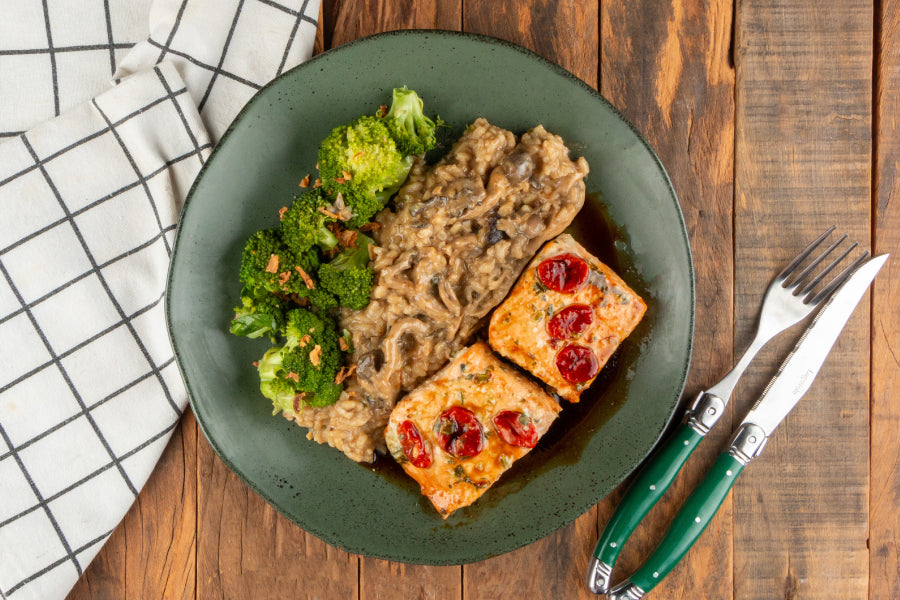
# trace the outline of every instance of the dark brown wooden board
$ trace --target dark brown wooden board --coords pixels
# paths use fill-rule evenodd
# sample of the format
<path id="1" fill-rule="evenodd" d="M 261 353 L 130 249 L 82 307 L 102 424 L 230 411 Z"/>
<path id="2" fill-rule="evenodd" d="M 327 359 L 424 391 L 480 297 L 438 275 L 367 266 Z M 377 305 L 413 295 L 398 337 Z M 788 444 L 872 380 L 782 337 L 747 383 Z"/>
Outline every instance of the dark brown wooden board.
<path id="1" fill-rule="evenodd" d="M 323 5 L 324 18 L 322 25 L 325 47 L 331 48 L 359 38 L 381 32 L 402 29 L 437 29 L 460 30 L 462 18 L 462 0 L 404 0 L 390 1 L 368 0 L 324 0 Z"/>
<path id="2" fill-rule="evenodd" d="M 876 159 L 874 163 L 873 194 L 874 231 L 873 250 L 875 254 L 890 253 L 891 257 L 874 284 L 871 334 L 872 354 L 871 448 L 869 548 L 869 599 L 900 598 L 900 401 L 900 268 L 900 1 L 883 0 L 876 9 L 875 30 L 875 71 L 874 126 Z"/>
<path id="3" fill-rule="evenodd" d="M 736 119 L 735 292 L 737 340 L 748 341 L 767 281 L 798 251 L 833 223 L 867 249 L 870 239 L 872 54 L 873 8 L 871 0 L 850 0 L 826 5 L 810 0 L 764 0 L 738 3 L 736 50 Z M 749 600 L 779 598 L 866 598 L 868 579 L 868 463 L 869 381 L 868 302 L 864 302 L 852 317 L 810 390 L 771 438 L 762 456 L 748 466 L 734 490 L 734 549 L 735 597 Z M 735 410 L 747 411 L 800 331 L 794 331 L 766 347 L 737 390 Z"/>
<path id="4" fill-rule="evenodd" d="M 732 226 L 734 131 L 734 74 L 731 57 L 732 25 L 732 2 L 716 0 L 646 0 L 635 3 L 601 3 L 601 91 L 645 136 L 658 153 L 671 178 L 682 207 L 691 242 L 697 287 L 697 301 L 692 366 L 685 392 L 686 401 L 727 373 L 732 364 L 733 256 Z M 650 594 L 647 598 L 731 598 L 732 520 L 731 500 L 727 498 L 718 515 L 679 566 Z M 655 547 L 678 508 L 720 450 L 731 429 L 731 408 L 694 454 L 666 496 L 642 522 L 623 551 L 613 578 L 620 579 L 636 569 Z M 600 525 L 605 525 L 622 491 L 601 504 Z"/>

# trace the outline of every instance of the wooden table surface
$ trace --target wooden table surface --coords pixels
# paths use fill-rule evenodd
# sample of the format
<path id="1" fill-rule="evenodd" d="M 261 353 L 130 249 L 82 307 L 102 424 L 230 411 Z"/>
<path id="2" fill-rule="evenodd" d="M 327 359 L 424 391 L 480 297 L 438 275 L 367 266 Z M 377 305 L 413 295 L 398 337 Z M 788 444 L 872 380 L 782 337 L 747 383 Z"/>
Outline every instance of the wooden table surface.
<path id="1" fill-rule="evenodd" d="M 815 234 L 833 223 L 875 253 L 894 254 L 844 331 L 812 389 L 775 434 L 762 457 L 746 471 L 703 537 L 649 599 L 900 599 L 900 226 L 900 0 L 737 0 L 552 1 L 548 0 L 325 0 L 317 52 L 372 33 L 401 28 L 439 28 L 488 34 L 518 43 L 559 64 L 599 90 L 649 139 L 670 174 L 687 222 L 698 284 L 694 352 L 685 394 L 691 396 L 723 375 L 749 340 L 766 281 Z M 284 519 L 245 486 L 218 459 L 188 413 L 130 512 L 70 594 L 70 598 L 233 598 L 404 599 L 589 598 L 583 578 L 595 540 L 621 493 L 620 489 L 570 525 L 529 546 L 482 563 L 443 567 L 405 565 L 353 555 L 328 545 Z M 694 455 L 662 503 L 655 508 L 623 551 L 616 574 L 635 568 L 650 551 L 673 514 L 710 463 L 799 332 L 794 331 L 769 345 L 745 376 L 722 423 Z"/>

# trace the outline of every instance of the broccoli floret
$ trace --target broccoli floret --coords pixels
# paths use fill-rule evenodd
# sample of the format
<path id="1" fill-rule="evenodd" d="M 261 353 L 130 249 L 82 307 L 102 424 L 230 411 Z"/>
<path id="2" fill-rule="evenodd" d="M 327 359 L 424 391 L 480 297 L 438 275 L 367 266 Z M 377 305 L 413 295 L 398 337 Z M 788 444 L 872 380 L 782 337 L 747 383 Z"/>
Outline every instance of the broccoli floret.
<path id="1" fill-rule="evenodd" d="M 291 256 L 293 262 L 286 265 L 289 276 L 284 275 L 282 291 L 295 299 L 304 299 L 313 306 L 324 311 L 338 307 L 338 300 L 332 293 L 323 288 L 318 280 L 317 272 L 320 267 L 320 259 L 317 252 L 311 250 L 304 254 Z"/>
<path id="2" fill-rule="evenodd" d="M 240 271 L 240 279 L 246 288 L 252 290 L 261 290 L 271 293 L 278 293 L 281 289 L 279 282 L 279 273 L 281 269 L 283 257 L 287 259 L 285 263 L 294 261 L 287 248 L 282 241 L 278 230 L 274 229 L 256 231 L 246 243 L 242 255 Z"/>
<path id="3" fill-rule="evenodd" d="M 415 91 L 408 89 L 404 86 L 393 90 L 391 107 L 384 119 L 401 154 L 408 155 L 421 155 L 436 146 L 436 137 L 435 132 L 438 125 L 424 114 L 424 103 Z"/>
<path id="4" fill-rule="evenodd" d="M 285 411 L 293 412 L 293 399 L 298 393 L 292 381 L 284 377 L 285 373 L 282 367 L 283 358 L 282 347 L 276 346 L 269 349 L 259 362 L 257 367 L 260 380 L 260 390 L 262 394 L 273 402 L 273 414 Z"/>
<path id="5" fill-rule="evenodd" d="M 257 338 L 267 334 L 274 343 L 280 331 L 282 331 L 285 323 L 285 302 L 277 296 L 262 290 L 257 290 L 246 288 L 241 292 L 241 305 L 234 309 L 235 315 L 230 326 L 231 333 L 237 336 Z"/>
<path id="6" fill-rule="evenodd" d="M 311 305 L 321 310 L 329 310 L 338 307 L 338 300 L 331 292 L 322 287 L 317 274 L 320 264 L 318 255 L 308 253 L 295 258 L 295 261 L 288 266 L 292 267 L 284 273 L 290 273 L 290 277 L 286 275 L 282 289 L 284 293 L 289 295 L 295 299 L 304 299 Z M 297 268 L 304 270 L 302 275 Z"/>
<path id="7" fill-rule="evenodd" d="M 320 283 L 323 288 L 337 297 L 341 305 L 356 310 L 360 310 L 366 307 L 369 302 L 374 283 L 374 271 L 368 266 L 369 260 L 368 246 L 374 241 L 370 238 L 361 234 L 356 237 L 356 248 L 347 248 L 330 262 L 322 264 L 319 268 L 318 274 Z"/>
<path id="8" fill-rule="evenodd" d="M 352 211 L 353 215 L 345 224 L 350 228 L 358 228 L 372 220 L 375 214 L 383 209 L 397 192 L 405 180 L 405 176 L 404 179 L 389 187 L 373 193 L 368 189 L 350 185 L 346 191 L 341 192 L 347 207 Z"/>
<path id="9" fill-rule="evenodd" d="M 342 365 L 342 359 L 338 345 L 338 334 L 333 323 L 329 320 L 304 309 L 296 309 L 288 312 L 285 333 L 286 338 L 283 368 L 288 372 L 288 376 L 295 379 L 297 389 L 307 394 L 303 401 L 313 406 L 322 406 L 333 403 L 340 393 L 341 386 L 335 383 L 335 379 Z"/>
<path id="10" fill-rule="evenodd" d="M 293 204 L 283 215 L 280 226 L 283 240 L 293 253 L 305 253 L 316 245 L 326 250 L 337 246 L 338 240 L 334 233 L 327 228 L 326 224 L 335 220 L 318 209 L 327 206 L 329 202 L 321 188 L 313 188 L 294 200 Z"/>
<path id="11" fill-rule="evenodd" d="M 341 392 L 343 386 L 334 382 L 342 366 L 342 359 L 338 346 L 338 334 L 332 322 L 301 307 L 287 312 L 284 333 L 285 345 L 271 348 L 258 363 L 261 393 L 273 402 L 274 412 L 294 410 L 294 400 L 298 395 L 303 404 L 311 406 L 324 406 L 335 403 Z"/>
<path id="12" fill-rule="evenodd" d="M 331 196 L 342 195 L 345 204 L 354 215 L 347 223 L 350 227 L 356 227 L 370 220 L 387 202 L 405 180 L 413 163 L 413 157 L 399 153 L 390 130 L 381 118 L 373 116 L 363 116 L 346 125 L 335 128 L 319 147 L 318 164 L 323 189 Z"/>
<path id="13" fill-rule="evenodd" d="M 322 287 L 319 282 L 316 288 L 308 291 L 306 297 L 310 304 L 318 309 L 326 311 L 332 309 L 337 308 L 339 305 L 338 299 L 333 294 Z"/>
<path id="14" fill-rule="evenodd" d="M 321 288 L 316 280 L 316 276 L 320 263 L 318 252 L 314 247 L 302 253 L 292 252 L 282 240 L 280 229 L 257 231 L 249 240 L 242 255 L 241 280 L 247 289 L 255 295 L 270 293 L 282 298 L 305 299 L 315 307 L 326 310 L 336 307 L 338 303 L 333 294 Z"/>
<path id="15" fill-rule="evenodd" d="M 309 251 L 305 253 L 296 254 L 289 252 L 282 256 L 279 268 L 279 277 L 280 291 L 285 294 L 295 294 L 302 298 L 308 297 L 311 290 L 304 275 L 305 273 L 315 288 L 316 283 L 314 278 L 320 264 L 320 259 L 318 253 L 314 251 Z"/>
<path id="16" fill-rule="evenodd" d="M 338 270 L 328 263 L 320 266 L 320 279 L 322 286 L 337 296 L 339 304 L 354 310 L 362 310 L 368 305 L 373 287 L 374 272 L 366 266 L 352 266 L 342 270 Z"/>

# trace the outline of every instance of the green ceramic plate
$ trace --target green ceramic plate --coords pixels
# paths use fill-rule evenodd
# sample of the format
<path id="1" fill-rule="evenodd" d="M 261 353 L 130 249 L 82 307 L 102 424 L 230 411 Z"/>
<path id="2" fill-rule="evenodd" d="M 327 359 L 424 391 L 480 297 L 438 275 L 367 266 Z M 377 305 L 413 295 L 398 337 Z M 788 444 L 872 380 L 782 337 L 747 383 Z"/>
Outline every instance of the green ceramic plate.
<path id="1" fill-rule="evenodd" d="M 651 450 L 675 412 L 689 363 L 694 309 L 694 281 L 688 240 L 678 202 L 663 167 L 647 143 L 598 93 L 564 70 L 521 48 L 490 38 L 449 32 L 405 31 L 366 38 L 325 53 L 282 76 L 259 92 L 241 113 L 210 158 L 190 193 L 179 227 L 168 287 L 167 317 L 170 333 L 198 423 L 218 454 L 233 471 L 267 501 L 299 526 L 329 543 L 355 553 L 410 563 L 449 564 L 472 562 L 512 550 L 547 535 L 582 514 L 619 484 Z M 389 102 L 391 88 L 406 85 L 420 93 L 428 109 L 453 125 L 444 138 L 450 142 L 477 116 L 518 133 L 539 123 L 564 137 L 574 152 L 590 161 L 589 201 L 573 227 L 574 234 L 618 268 L 649 303 L 647 316 L 580 404 L 569 406 L 536 450 L 517 463 L 481 500 L 444 521 L 388 457 L 372 468 L 355 464 L 334 449 L 306 440 L 305 431 L 272 414 L 269 402 L 260 396 L 253 361 L 263 354 L 268 342 L 233 337 L 226 331 L 240 288 L 237 276 L 241 248 L 251 232 L 277 224 L 277 209 L 291 200 L 303 175 L 315 172 L 317 145 L 333 127 Z"/>

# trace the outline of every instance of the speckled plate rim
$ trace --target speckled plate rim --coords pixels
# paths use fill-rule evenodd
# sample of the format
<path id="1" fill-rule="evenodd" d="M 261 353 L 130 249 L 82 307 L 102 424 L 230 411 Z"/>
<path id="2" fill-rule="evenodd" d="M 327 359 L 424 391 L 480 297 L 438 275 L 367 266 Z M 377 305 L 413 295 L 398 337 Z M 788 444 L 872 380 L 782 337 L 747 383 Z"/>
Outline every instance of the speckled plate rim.
<path id="1" fill-rule="evenodd" d="M 496 551 L 475 552 L 461 560 L 452 561 L 374 551 L 365 545 L 356 545 L 351 541 L 340 539 L 292 515 L 291 511 L 260 488 L 228 458 L 227 454 L 209 433 L 204 422 L 204 410 L 198 406 L 191 383 L 186 376 L 177 336 L 173 333 L 170 296 L 171 284 L 174 276 L 176 255 L 180 246 L 182 227 L 177 227 L 167 278 L 165 301 L 165 315 L 168 335 L 196 422 L 214 451 L 230 471 L 283 516 L 307 532 L 331 545 L 351 553 L 389 561 L 436 566 L 470 564 L 505 554 L 535 542 L 568 525 L 598 503 L 634 472 L 653 451 L 663 435 L 671 426 L 678 413 L 692 357 L 696 307 L 696 281 L 689 236 L 681 207 L 670 178 L 656 152 L 638 129 L 614 106 L 596 90 L 564 68 L 517 44 L 488 35 L 441 29 L 405 29 L 380 33 L 360 38 L 323 52 L 292 68 L 262 86 L 244 106 L 226 130 L 199 171 L 187 194 L 179 220 L 180 224 L 191 210 L 191 201 L 204 175 L 243 117 L 260 101 L 265 91 L 284 78 L 294 76 L 296 72 L 314 68 L 321 58 L 390 37 L 434 35 L 499 46 L 515 51 L 572 82 L 600 102 L 630 130 L 652 158 L 665 182 L 669 197 L 677 216 L 678 232 L 687 251 L 689 280 L 689 333 L 683 366 L 668 418 L 654 433 L 654 441 L 634 467 L 606 486 L 598 487 L 595 496 L 562 512 L 552 527 L 535 528 L 530 534 L 523 534 L 509 547 Z"/>

